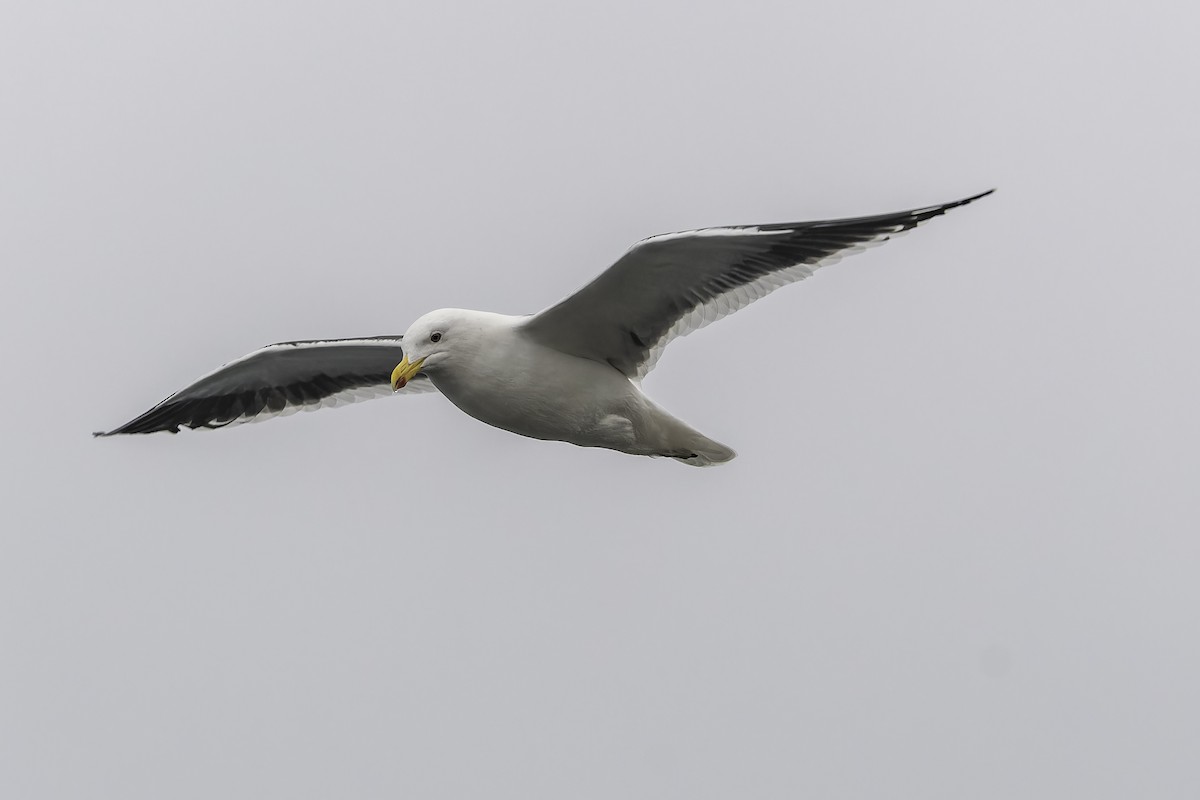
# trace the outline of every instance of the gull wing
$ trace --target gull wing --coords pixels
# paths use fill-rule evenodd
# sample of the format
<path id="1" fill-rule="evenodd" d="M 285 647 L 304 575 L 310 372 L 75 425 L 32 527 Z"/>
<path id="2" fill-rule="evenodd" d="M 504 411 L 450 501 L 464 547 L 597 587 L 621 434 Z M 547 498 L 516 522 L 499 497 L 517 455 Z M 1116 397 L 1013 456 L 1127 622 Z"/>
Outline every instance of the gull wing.
<path id="1" fill-rule="evenodd" d="M 389 375 L 404 356 L 400 336 L 380 336 L 366 338 L 285 342 L 268 345 L 207 374 L 124 425 L 96 436 L 169 431 L 176 434 L 181 426 L 191 428 L 218 428 L 245 422 L 259 421 L 304 410 L 332 407 L 392 394 Z M 420 374 L 398 393 L 413 394 L 436 390 L 426 376 Z"/>
<path id="2" fill-rule="evenodd" d="M 580 357 L 607 363 L 634 380 L 640 380 L 653 368 L 666 345 L 674 338 L 685 335 L 734 312 L 778 288 L 810 276 L 816 269 L 907 231 L 947 211 L 991 194 L 991 190 L 954 202 L 890 214 L 837 220 L 723 227 L 659 235 L 638 242 L 612 266 L 579 291 L 529 319 L 524 326 L 526 333 L 543 345 Z"/>

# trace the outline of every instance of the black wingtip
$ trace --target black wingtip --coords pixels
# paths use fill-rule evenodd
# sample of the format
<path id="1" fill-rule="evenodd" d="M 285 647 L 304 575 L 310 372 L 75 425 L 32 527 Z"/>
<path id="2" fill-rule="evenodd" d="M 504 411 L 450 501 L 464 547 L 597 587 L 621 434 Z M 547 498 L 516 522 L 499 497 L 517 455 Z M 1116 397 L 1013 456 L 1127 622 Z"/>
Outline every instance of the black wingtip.
<path id="1" fill-rule="evenodd" d="M 952 207 L 965 205 L 992 194 L 996 191 L 995 187 L 987 190 L 973 196 L 968 197 L 949 205 Z"/>
<path id="2" fill-rule="evenodd" d="M 106 438 L 114 436 L 137 434 L 144 434 L 160 432 L 179 433 L 178 425 L 173 426 L 156 424 L 153 419 L 147 419 L 152 412 L 158 411 L 158 406 L 154 409 L 123 425 L 108 431 L 96 431 L 92 433 L 93 438 Z"/>
<path id="3" fill-rule="evenodd" d="M 994 193 L 997 188 L 992 188 L 972 196 L 938 205 L 915 210 L 908 212 L 912 224 L 906 226 L 905 230 L 942 215 L 949 211 L 971 203 Z"/>

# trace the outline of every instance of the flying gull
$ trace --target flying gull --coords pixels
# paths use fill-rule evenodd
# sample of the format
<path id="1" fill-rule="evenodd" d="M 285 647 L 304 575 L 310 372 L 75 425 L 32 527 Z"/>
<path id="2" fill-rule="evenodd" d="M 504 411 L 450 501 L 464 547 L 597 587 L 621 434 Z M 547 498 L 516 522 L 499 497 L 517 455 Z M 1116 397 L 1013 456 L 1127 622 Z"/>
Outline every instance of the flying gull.
<path id="1" fill-rule="evenodd" d="M 274 343 L 209 373 L 126 424 L 97 436 L 222 427 L 386 395 L 439 391 L 467 414 L 494 426 L 528 437 L 617 450 L 630 454 L 673 458 L 690 465 L 707 466 L 730 461 L 736 453 L 670 415 L 642 393 L 641 383 L 670 341 L 712 323 L 785 285 L 807 278 L 818 268 L 907 231 L 947 211 L 986 196 L 990 191 L 953 202 L 897 213 L 840 220 L 718 227 L 660 235 L 641 240 L 587 286 L 536 315 L 514 316 L 463 309 L 440 309 L 418 318 L 403 335 Z"/>

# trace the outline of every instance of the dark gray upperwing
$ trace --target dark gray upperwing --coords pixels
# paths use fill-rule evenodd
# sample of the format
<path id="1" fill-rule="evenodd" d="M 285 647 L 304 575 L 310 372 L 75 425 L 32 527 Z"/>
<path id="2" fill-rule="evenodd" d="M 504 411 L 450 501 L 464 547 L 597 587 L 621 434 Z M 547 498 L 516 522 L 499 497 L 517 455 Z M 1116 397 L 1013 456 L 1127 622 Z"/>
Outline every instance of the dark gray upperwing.
<path id="1" fill-rule="evenodd" d="M 99 436 L 169 431 L 176 434 L 181 426 L 191 428 L 218 428 L 233 424 L 260 420 L 304 410 L 314 410 L 393 394 L 389 376 L 404 355 L 400 335 L 352 339 L 299 341 L 271 344 L 225 365 L 174 394 L 131 421 L 111 431 L 93 434 Z M 399 393 L 410 394 L 436 390 L 424 375 L 419 375 Z"/>
<path id="2" fill-rule="evenodd" d="M 928 220 L 987 195 L 990 191 L 957 201 L 909 211 L 850 219 L 712 228 L 655 236 L 637 243 L 611 267 L 579 291 L 531 318 L 524 327 L 527 333 L 542 344 L 576 356 L 608 363 L 631 378 L 640 379 L 651 370 L 666 344 L 735 311 L 782 286 L 808 277 L 819 267 L 911 229 Z"/>

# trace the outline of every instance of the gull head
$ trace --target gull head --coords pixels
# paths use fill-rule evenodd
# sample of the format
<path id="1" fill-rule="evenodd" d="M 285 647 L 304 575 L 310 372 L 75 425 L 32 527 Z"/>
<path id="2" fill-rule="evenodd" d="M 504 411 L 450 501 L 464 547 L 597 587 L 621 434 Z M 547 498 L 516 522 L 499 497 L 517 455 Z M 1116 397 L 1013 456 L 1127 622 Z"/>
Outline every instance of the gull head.
<path id="1" fill-rule="evenodd" d="M 415 321 L 403 335 L 404 357 L 391 374 L 391 384 L 394 391 L 399 391 L 418 374 L 436 372 L 440 366 L 451 360 L 455 351 L 460 350 L 474 338 L 476 326 L 470 324 L 472 315 L 476 313 L 458 309 L 441 309 L 426 314 Z"/>

